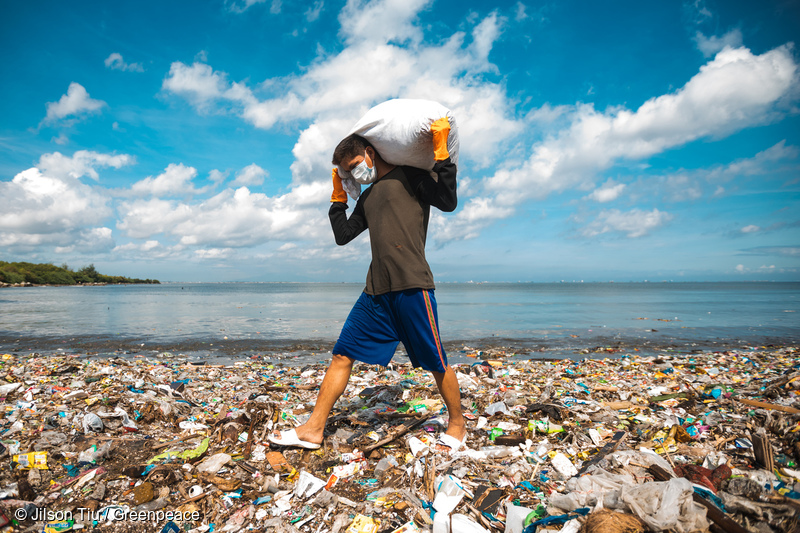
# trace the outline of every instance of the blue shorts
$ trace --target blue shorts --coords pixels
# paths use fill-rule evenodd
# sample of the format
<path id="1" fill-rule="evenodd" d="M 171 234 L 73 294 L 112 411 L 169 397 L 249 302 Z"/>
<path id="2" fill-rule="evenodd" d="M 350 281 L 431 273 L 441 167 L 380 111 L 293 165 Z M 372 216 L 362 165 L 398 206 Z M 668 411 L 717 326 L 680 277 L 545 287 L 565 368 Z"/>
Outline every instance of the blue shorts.
<path id="1" fill-rule="evenodd" d="M 387 366 L 394 354 L 399 342 L 402 342 L 414 367 L 421 367 L 427 371 L 445 372 L 447 361 L 439 334 L 437 310 L 433 290 L 411 289 L 374 296 L 362 293 L 352 309 L 344 325 L 333 352 L 366 363 Z"/>

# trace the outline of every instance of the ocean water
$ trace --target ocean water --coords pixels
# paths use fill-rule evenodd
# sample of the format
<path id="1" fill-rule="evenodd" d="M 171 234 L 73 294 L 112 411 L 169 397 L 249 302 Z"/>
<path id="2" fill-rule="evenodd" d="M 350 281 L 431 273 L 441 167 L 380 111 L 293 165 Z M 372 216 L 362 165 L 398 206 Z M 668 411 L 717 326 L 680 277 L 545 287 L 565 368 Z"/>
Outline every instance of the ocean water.
<path id="1" fill-rule="evenodd" d="M 516 345 L 547 352 L 620 345 L 626 349 L 673 346 L 683 349 L 774 344 L 797 344 L 800 338 L 800 283 L 743 282 L 739 283 L 440 283 L 436 289 L 441 334 L 445 343 L 487 346 Z M 9 288 L 0 290 L 0 349 L 21 340 L 68 344 L 73 340 L 99 339 L 161 344 L 245 342 L 251 347 L 263 343 L 333 343 L 350 309 L 363 288 L 363 284 L 342 283 L 167 283 L 160 285 L 131 285 Z"/>

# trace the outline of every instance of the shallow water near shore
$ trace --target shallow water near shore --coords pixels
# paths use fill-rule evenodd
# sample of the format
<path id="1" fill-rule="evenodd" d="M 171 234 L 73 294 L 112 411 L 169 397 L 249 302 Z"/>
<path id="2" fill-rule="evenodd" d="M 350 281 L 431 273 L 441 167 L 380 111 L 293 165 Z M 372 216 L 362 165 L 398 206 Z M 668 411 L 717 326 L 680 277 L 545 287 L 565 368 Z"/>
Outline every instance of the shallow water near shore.
<path id="1" fill-rule="evenodd" d="M 436 291 L 441 333 L 452 362 L 484 350 L 506 348 L 521 357 L 542 358 L 585 357 L 588 352 L 612 356 L 628 352 L 649 353 L 666 350 L 684 352 L 735 349 L 751 346 L 796 344 L 800 338 L 800 283 L 744 282 L 740 283 L 439 283 Z M 169 283 L 145 286 L 43 287 L 8 288 L 0 291 L 0 350 L 53 350 L 111 355 L 173 351 L 194 359 L 220 358 L 226 360 L 270 354 L 276 360 L 297 364 L 327 358 L 350 309 L 364 286 L 356 283 Z"/>

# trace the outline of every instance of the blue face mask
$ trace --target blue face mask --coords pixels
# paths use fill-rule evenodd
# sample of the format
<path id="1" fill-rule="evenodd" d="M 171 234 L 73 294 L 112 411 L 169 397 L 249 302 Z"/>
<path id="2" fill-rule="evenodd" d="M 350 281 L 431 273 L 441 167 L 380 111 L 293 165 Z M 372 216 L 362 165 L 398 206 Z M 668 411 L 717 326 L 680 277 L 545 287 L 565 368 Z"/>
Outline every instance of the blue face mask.
<path id="1" fill-rule="evenodd" d="M 376 177 L 376 170 L 374 166 L 371 169 L 366 162 L 366 150 L 365 153 L 365 159 L 352 169 L 350 173 L 359 184 L 366 185 L 375 181 Z"/>

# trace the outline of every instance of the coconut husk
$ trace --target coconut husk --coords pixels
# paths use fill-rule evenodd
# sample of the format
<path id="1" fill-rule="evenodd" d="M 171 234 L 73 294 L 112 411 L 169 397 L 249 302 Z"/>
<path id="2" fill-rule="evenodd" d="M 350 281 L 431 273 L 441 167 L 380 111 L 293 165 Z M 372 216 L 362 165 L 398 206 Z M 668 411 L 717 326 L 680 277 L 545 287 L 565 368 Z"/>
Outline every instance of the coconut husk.
<path id="1" fill-rule="evenodd" d="M 646 530 L 644 523 L 634 515 L 603 509 L 588 516 L 579 533 L 644 533 Z"/>

